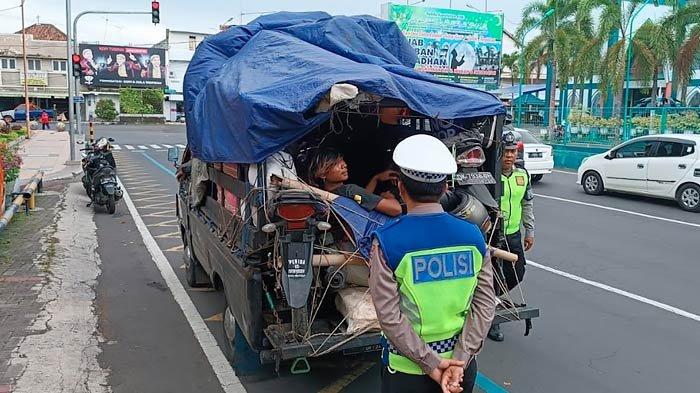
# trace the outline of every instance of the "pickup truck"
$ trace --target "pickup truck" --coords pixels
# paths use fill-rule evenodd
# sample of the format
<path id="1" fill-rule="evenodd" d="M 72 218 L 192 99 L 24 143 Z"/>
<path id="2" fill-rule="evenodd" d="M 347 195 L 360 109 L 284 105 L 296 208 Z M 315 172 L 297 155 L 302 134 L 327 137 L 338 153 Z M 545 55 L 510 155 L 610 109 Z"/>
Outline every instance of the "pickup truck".
<path id="1" fill-rule="evenodd" d="M 21 104 L 13 109 L 0 112 L 0 116 L 4 119 L 6 123 L 10 123 L 14 121 L 24 121 L 26 118 L 26 110 L 24 104 Z M 43 109 L 33 104 L 30 104 L 29 117 L 31 119 L 38 119 L 43 111 L 46 111 L 48 114 L 50 119 L 55 119 L 55 114 L 54 110 L 50 109 Z"/>

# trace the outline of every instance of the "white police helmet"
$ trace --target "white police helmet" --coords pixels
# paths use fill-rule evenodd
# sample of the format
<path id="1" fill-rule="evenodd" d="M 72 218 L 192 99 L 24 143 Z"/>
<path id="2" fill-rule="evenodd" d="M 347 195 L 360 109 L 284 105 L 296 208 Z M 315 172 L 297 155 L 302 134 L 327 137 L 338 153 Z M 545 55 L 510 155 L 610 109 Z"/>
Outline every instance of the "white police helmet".
<path id="1" fill-rule="evenodd" d="M 438 183 L 445 180 L 448 175 L 454 174 L 457 170 L 456 162 L 449 150 L 440 140 L 432 136 L 422 134 L 418 134 L 407 138 L 400 142 L 396 147 L 393 153 L 393 160 L 405 176 L 417 181 L 427 183 Z"/>
<path id="2" fill-rule="evenodd" d="M 95 148 L 99 150 L 101 150 L 105 149 L 109 146 L 109 142 L 107 138 L 101 137 L 95 144 Z"/>

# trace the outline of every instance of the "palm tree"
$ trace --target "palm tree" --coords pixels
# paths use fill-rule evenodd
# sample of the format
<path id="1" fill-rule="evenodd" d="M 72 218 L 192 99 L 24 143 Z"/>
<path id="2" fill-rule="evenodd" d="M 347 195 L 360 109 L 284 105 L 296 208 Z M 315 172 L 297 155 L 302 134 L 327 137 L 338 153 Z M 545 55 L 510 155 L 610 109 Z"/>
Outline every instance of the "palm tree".
<path id="1" fill-rule="evenodd" d="M 520 55 L 518 52 L 511 54 L 503 54 L 502 59 L 502 66 L 504 69 L 508 69 L 511 75 L 511 86 L 513 87 L 515 84 L 515 80 L 519 78 L 520 73 L 518 64 Z"/>
<path id="2" fill-rule="evenodd" d="M 550 78 L 554 81 L 549 88 L 550 102 L 545 104 L 550 108 L 548 121 L 550 125 L 555 125 L 555 114 L 553 109 L 556 102 L 556 81 L 558 81 L 557 47 L 555 43 L 562 38 L 557 38 L 558 25 L 567 21 L 576 11 L 578 0 L 535 0 L 527 5 L 523 11 L 523 17 L 520 25 L 516 31 L 516 36 L 520 42 L 525 33 L 542 21 L 539 27 L 539 34 L 528 42 L 522 50 L 522 54 L 527 64 L 537 63 L 542 64 L 549 64 L 548 72 L 551 72 Z M 551 9 L 555 9 L 555 14 L 543 21 L 547 12 Z M 526 74 L 531 70 L 526 69 Z"/>
<path id="3" fill-rule="evenodd" d="M 664 26 L 665 20 L 658 23 L 648 20 L 635 32 L 632 42 L 634 56 L 632 60 L 632 66 L 636 76 L 643 82 L 652 84 L 650 95 L 651 99 L 651 107 L 656 106 L 656 98 L 658 94 L 658 75 L 663 66 L 671 62 L 676 51 L 674 47 L 673 36 L 672 31 Z"/>
<path id="4" fill-rule="evenodd" d="M 700 54 L 700 0 L 697 0 L 678 10 L 664 20 L 663 24 L 664 28 L 669 30 L 674 36 L 673 41 L 674 45 L 672 49 L 673 67 L 673 83 L 674 89 L 680 92 L 679 96 L 684 99 L 686 95 L 688 85 L 692 76 L 694 63 L 696 59 Z"/>
<path id="5" fill-rule="evenodd" d="M 619 40 L 606 48 L 600 68 L 600 81 L 601 103 L 605 102 L 608 95 L 612 94 L 614 98 L 613 103 L 613 115 L 619 115 L 622 107 L 630 103 L 622 103 L 623 91 L 627 61 L 627 48 L 631 43 L 632 34 L 629 23 L 636 10 L 642 5 L 643 0 L 631 0 L 627 2 L 623 2 L 616 0 L 585 0 L 586 8 L 593 9 L 597 8 L 600 12 L 599 28 L 597 33 L 599 41 L 604 42 L 612 32 L 619 32 Z"/>

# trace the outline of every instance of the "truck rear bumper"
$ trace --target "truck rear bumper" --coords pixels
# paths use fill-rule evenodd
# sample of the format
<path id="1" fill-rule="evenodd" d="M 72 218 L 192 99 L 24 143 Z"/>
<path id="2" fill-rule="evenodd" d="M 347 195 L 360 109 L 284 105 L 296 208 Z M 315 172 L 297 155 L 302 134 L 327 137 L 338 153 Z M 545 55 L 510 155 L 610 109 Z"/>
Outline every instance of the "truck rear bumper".
<path id="1" fill-rule="evenodd" d="M 350 335 L 337 334 L 330 338 L 326 335 L 314 337 L 304 342 L 294 342 L 290 343 L 284 342 L 284 337 L 277 325 L 271 325 L 266 329 L 265 333 L 274 348 L 260 351 L 261 363 L 266 364 L 306 357 L 313 357 L 332 353 L 341 352 L 345 355 L 353 355 L 371 352 L 381 351 L 381 332 L 368 332 L 354 338 Z M 513 309 L 497 309 L 494 324 L 518 321 L 539 317 L 539 308 L 525 306 Z"/>

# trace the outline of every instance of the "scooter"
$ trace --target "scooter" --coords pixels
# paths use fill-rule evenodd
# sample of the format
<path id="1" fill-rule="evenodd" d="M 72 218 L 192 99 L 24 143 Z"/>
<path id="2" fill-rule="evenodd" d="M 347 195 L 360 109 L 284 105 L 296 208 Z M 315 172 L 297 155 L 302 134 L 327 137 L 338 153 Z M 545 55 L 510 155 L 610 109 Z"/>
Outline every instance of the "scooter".
<path id="1" fill-rule="evenodd" d="M 82 182 L 87 194 L 91 200 L 88 206 L 90 206 L 94 203 L 98 205 L 105 206 L 109 214 L 114 214 L 116 210 L 116 203 L 122 198 L 123 193 L 117 182 L 116 175 L 116 164 L 112 156 L 110 142 L 114 142 L 114 139 L 101 138 L 91 146 L 82 150 L 87 152 L 82 162 L 84 174 Z"/>

